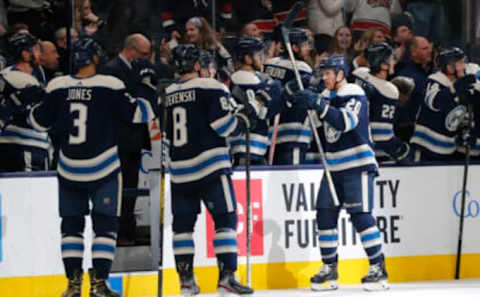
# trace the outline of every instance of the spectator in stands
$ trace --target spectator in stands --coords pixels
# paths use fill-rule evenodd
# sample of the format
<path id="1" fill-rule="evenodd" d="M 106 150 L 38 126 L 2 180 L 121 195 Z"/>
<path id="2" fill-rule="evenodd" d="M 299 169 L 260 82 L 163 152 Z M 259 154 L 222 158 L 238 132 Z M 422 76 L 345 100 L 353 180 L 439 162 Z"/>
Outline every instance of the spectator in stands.
<path id="1" fill-rule="evenodd" d="M 24 23 L 31 29 L 30 32 L 35 36 L 43 36 L 42 27 L 42 14 L 43 0 L 8 0 L 9 3 L 7 13 L 8 24 Z"/>
<path id="2" fill-rule="evenodd" d="M 329 52 L 330 55 L 336 54 L 340 54 L 345 56 L 349 62 L 352 60 L 354 53 L 352 34 L 352 32 L 349 27 L 345 26 L 341 26 L 335 31 L 333 39 L 331 42 Z"/>
<path id="3" fill-rule="evenodd" d="M 405 102 L 400 102 L 396 115 L 395 132 L 403 141 L 409 142 L 412 135 L 419 110 L 424 100 L 427 86 L 426 83 L 427 78 L 430 73 L 430 69 L 428 67 L 432 60 L 432 46 L 428 40 L 424 37 L 416 36 L 409 42 L 407 44 L 409 55 L 408 60 L 403 68 L 400 69 L 396 74 L 396 76 L 405 76 L 413 79 L 415 83 L 415 87 L 409 99 Z"/>
<path id="4" fill-rule="evenodd" d="M 205 18 L 201 17 L 192 17 L 187 22 L 185 26 L 186 30 L 185 37 L 185 41 L 193 44 L 202 49 L 213 51 L 215 52 L 215 58 L 218 68 L 219 75 L 221 80 L 227 80 L 229 76 L 234 70 L 233 60 L 230 54 L 221 43 L 217 42 L 215 38 L 215 33 Z"/>
<path id="5" fill-rule="evenodd" d="M 363 32 L 369 29 L 376 28 L 380 29 L 389 39 L 391 36 L 391 13 L 401 13 L 401 7 L 398 0 L 386 1 L 356 0 L 345 0 L 345 6 L 346 12 L 351 12 L 352 14 L 351 27 L 353 32 L 354 40 L 358 40 L 361 36 Z"/>
<path id="6" fill-rule="evenodd" d="M 249 22 L 242 27 L 241 32 L 241 36 L 248 36 L 255 37 L 261 40 L 265 39 L 264 38 L 263 32 L 259 30 L 258 25 L 253 22 Z"/>
<path id="7" fill-rule="evenodd" d="M 315 44 L 315 49 L 319 55 L 327 51 L 335 33 L 338 28 L 344 25 L 344 21 L 342 11 L 344 4 L 344 0 L 313 0 L 308 3 L 307 11 L 308 25 L 314 34 Z"/>
<path id="8" fill-rule="evenodd" d="M 139 167 L 141 156 L 141 150 L 146 149 L 150 150 L 150 139 L 147 124 L 128 124 L 122 122 L 120 127 L 119 142 L 119 154 L 124 188 L 138 188 L 138 181 Z M 125 39 L 124 46 L 121 52 L 118 56 L 111 60 L 101 69 L 101 73 L 114 76 L 123 81 L 126 87 L 127 92 L 135 96 L 140 82 L 136 74 L 132 69 L 131 62 L 137 58 L 150 59 L 151 55 L 151 45 L 149 40 L 142 34 L 132 34 Z M 136 200 L 136 196 L 125 198 L 122 204 L 118 242 L 119 245 L 131 245 L 135 243 L 136 220 L 134 216 L 134 211 Z"/>
<path id="9" fill-rule="evenodd" d="M 414 36 L 412 30 L 412 20 L 408 15 L 404 14 L 400 14 L 392 18 L 392 34 L 393 40 L 395 44 L 395 50 L 394 57 L 397 62 L 396 67 L 396 71 L 399 71 L 405 64 L 409 54 L 406 53 L 407 45 L 406 47 L 407 42 L 411 40 Z"/>
<path id="10" fill-rule="evenodd" d="M 6 33 L 6 28 L 8 27 L 7 14 L 5 4 L 3 0 L 0 0 L 0 35 L 2 35 Z"/>
<path id="11" fill-rule="evenodd" d="M 67 52 L 66 50 L 67 48 L 67 41 L 66 34 L 67 32 L 65 27 L 62 27 L 55 32 L 55 41 L 57 48 L 57 49 L 59 56 L 59 70 L 64 73 L 68 73 L 68 57 L 66 56 Z M 75 28 L 71 28 L 70 32 L 72 41 L 72 43 L 76 40 L 77 40 L 79 36 L 77 31 Z"/>
<path id="12" fill-rule="evenodd" d="M 449 30 L 448 21 L 446 17 L 445 5 L 443 0 L 408 0 L 406 7 L 406 9 L 413 17 L 415 21 L 414 33 L 418 36 L 422 36 L 427 38 L 435 44 L 445 45 L 449 37 Z"/>
<path id="13" fill-rule="evenodd" d="M 90 0 L 77 0 L 75 8 L 75 27 L 80 33 L 81 36 L 86 36 L 91 37 L 100 42 L 103 47 L 105 47 L 105 37 L 102 29 L 104 29 L 104 21 L 97 16 L 93 13 Z"/>
<path id="14" fill-rule="evenodd" d="M 248 25 L 253 24 L 256 26 L 263 36 L 262 38 L 269 39 L 273 39 L 273 34 L 275 27 L 275 23 L 273 15 L 271 11 L 271 5 L 270 1 L 258 0 L 244 0 L 240 1 L 232 1 L 233 9 L 236 18 L 240 24 L 245 24 L 244 28 Z M 243 29 L 241 32 L 243 33 Z"/>

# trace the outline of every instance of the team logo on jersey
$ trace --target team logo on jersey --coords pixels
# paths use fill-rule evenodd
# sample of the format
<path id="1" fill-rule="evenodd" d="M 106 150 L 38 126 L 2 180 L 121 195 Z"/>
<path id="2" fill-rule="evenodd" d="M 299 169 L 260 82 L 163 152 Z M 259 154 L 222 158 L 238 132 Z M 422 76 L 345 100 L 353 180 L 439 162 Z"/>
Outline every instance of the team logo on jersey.
<path id="1" fill-rule="evenodd" d="M 453 132 L 457 131 L 461 123 L 466 119 L 467 113 L 466 107 L 462 105 L 459 105 L 449 112 L 446 118 L 445 122 L 445 126 L 448 131 Z"/>
<path id="2" fill-rule="evenodd" d="M 334 143 L 338 141 L 341 135 L 341 132 L 337 130 L 336 129 L 326 122 L 324 122 L 324 132 L 326 139 L 328 143 Z"/>

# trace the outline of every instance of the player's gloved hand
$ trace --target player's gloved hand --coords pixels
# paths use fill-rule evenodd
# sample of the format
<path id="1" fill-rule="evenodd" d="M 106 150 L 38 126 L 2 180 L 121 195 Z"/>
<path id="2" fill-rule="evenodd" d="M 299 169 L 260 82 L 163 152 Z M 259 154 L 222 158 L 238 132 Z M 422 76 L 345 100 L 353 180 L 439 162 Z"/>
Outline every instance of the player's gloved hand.
<path id="1" fill-rule="evenodd" d="M 136 59 L 132 61 L 132 69 L 137 75 L 140 82 L 141 83 L 145 85 L 155 89 L 158 81 L 158 78 L 155 69 L 154 65 L 148 60 L 146 59 Z"/>
<path id="2" fill-rule="evenodd" d="M 397 76 L 391 80 L 391 83 L 395 85 L 398 89 L 401 96 L 403 96 L 405 100 L 409 99 L 412 93 L 415 88 L 415 83 L 413 79 L 408 77 L 402 76 Z"/>
<path id="3" fill-rule="evenodd" d="M 324 115 L 325 112 L 328 107 L 328 101 L 324 97 L 313 91 L 308 89 L 306 90 L 300 90 L 294 93 L 292 97 L 293 97 L 293 103 L 306 109 L 310 110 L 314 110 L 320 113 L 320 115 Z"/>
<path id="4" fill-rule="evenodd" d="M 235 114 L 242 122 L 245 128 L 251 130 L 255 128 L 258 120 L 258 116 L 256 111 L 254 107 L 250 104 L 248 103 L 244 103 L 246 104 L 239 105 L 239 109 L 237 110 Z"/>
<path id="5" fill-rule="evenodd" d="M 462 131 L 461 132 L 461 133 L 456 136 L 455 141 L 457 146 L 461 147 L 466 148 L 467 146 L 472 147 L 476 145 L 477 137 L 470 132 L 472 131 L 466 130 Z"/>
<path id="6" fill-rule="evenodd" d="M 296 91 L 300 90 L 300 89 L 296 80 L 297 79 L 293 79 L 289 81 L 288 81 L 285 86 L 285 89 L 288 95 L 292 96 Z M 312 76 L 308 74 L 303 74 L 305 75 L 301 75 L 301 79 L 302 83 L 304 89 L 307 89 L 310 85 L 310 83 Z"/>
<path id="7" fill-rule="evenodd" d="M 468 97 L 473 95 L 474 91 L 474 89 L 473 85 L 476 81 L 476 77 L 473 75 L 469 74 L 456 80 L 454 83 L 454 88 L 458 96 L 461 101 L 461 103 L 470 103 L 468 102 L 463 102 L 469 100 Z"/>

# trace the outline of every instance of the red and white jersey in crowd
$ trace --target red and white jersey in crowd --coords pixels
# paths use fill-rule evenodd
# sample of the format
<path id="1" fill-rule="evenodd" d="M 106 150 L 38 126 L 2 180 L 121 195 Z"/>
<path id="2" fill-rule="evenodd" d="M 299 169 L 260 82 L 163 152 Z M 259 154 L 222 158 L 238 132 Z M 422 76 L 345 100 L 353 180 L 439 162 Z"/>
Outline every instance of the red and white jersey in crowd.
<path id="1" fill-rule="evenodd" d="M 401 7 L 398 0 L 345 0 L 345 8 L 347 12 L 353 12 L 351 26 L 352 30 L 357 31 L 365 31 L 372 28 L 380 28 L 387 36 L 391 37 L 391 20 L 390 13 L 401 13 Z"/>

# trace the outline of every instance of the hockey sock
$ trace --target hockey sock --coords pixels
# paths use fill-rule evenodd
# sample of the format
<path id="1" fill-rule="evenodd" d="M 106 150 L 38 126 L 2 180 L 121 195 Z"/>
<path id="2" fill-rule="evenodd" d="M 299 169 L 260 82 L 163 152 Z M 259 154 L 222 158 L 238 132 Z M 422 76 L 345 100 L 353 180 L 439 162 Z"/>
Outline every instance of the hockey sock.
<path id="1" fill-rule="evenodd" d="M 369 259 L 370 265 L 375 264 L 381 262 L 383 259 L 383 254 L 381 248 L 382 243 L 382 239 L 374 218 L 370 213 L 356 213 L 351 215 L 351 219 L 354 226 L 360 236 L 362 244 L 367 255 Z"/>
<path id="2" fill-rule="evenodd" d="M 116 244 L 116 239 L 119 226 L 119 218 L 105 215 L 96 212 L 92 212 L 92 218 L 93 228 L 95 235 L 92 244 L 92 251 L 93 267 L 96 271 L 97 275 L 99 279 L 108 279 L 112 263 L 113 262 Z"/>
<path id="3" fill-rule="evenodd" d="M 73 278 L 75 270 L 82 270 L 82 265 L 84 249 L 83 234 L 85 223 L 85 218 L 82 216 L 73 216 L 69 217 L 62 217 L 61 228 L 62 235 L 61 246 L 62 258 L 66 274 L 69 279 Z"/>
<path id="4" fill-rule="evenodd" d="M 180 273 L 179 269 L 181 264 L 188 267 L 193 268 L 193 261 L 195 249 L 193 238 L 193 233 L 189 232 L 190 233 L 174 233 L 173 238 L 173 249 L 177 270 L 178 273 Z"/>
<path id="5" fill-rule="evenodd" d="M 214 214 L 213 218 L 215 225 L 215 234 L 213 244 L 220 270 L 237 271 L 237 255 L 238 251 L 237 244 L 236 228 L 238 219 L 235 212 L 229 212 L 231 213 L 218 214 Z"/>
<path id="6" fill-rule="evenodd" d="M 338 237 L 337 224 L 339 212 L 337 209 L 317 209 L 316 217 L 319 236 L 319 241 L 320 251 L 322 258 L 323 263 L 327 264 L 331 264 L 337 262 L 338 258 L 337 252 L 338 244 Z"/>

